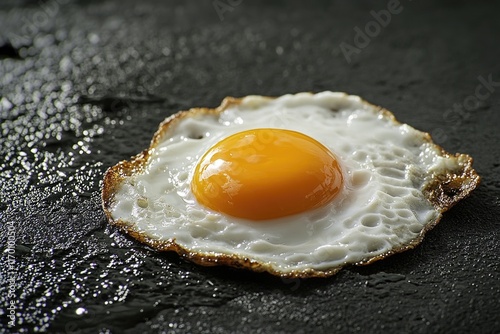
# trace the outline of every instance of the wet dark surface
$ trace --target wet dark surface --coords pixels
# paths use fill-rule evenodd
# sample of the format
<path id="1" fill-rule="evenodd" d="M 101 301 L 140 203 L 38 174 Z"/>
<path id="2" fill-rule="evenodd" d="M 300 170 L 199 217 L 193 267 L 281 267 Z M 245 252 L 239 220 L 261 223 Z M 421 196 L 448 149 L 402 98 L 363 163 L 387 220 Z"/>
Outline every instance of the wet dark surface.
<path id="1" fill-rule="evenodd" d="M 369 11 L 387 9 L 388 3 L 339 3 L 220 1 L 216 9 L 212 2 L 114 1 L 8 1 L 0 5 L 0 194 L 0 243 L 4 252 L 0 260 L 0 324 L 4 332 L 123 332 L 235 333 L 318 332 L 401 333 L 496 333 L 500 331 L 499 235 L 500 227 L 500 83 L 476 90 L 481 78 L 500 82 L 500 22 L 497 17 L 500 8 L 492 2 L 401 1 L 402 10 L 347 61 L 338 45 L 344 42 L 354 46 L 355 29 L 375 20 Z M 470 197 L 453 208 L 418 248 L 366 267 L 349 268 L 329 279 L 287 280 L 225 268 L 204 268 L 188 263 L 173 254 L 159 254 L 107 226 L 100 204 L 100 183 L 105 169 L 145 148 L 160 121 L 176 111 L 195 106 L 216 106 L 226 95 L 241 96 L 251 94 L 278 95 L 295 92 L 324 90 L 347 91 L 390 109 L 400 120 L 432 134 L 448 151 L 470 153 L 484 182 Z M 15 327 L 8 326 L 11 300 L 15 309 Z"/>

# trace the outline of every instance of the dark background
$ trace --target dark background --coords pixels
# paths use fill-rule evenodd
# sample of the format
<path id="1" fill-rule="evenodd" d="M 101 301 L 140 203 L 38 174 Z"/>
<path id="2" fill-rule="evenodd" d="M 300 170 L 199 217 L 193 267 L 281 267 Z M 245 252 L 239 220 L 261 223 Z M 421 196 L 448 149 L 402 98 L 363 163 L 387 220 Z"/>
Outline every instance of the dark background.
<path id="1" fill-rule="evenodd" d="M 341 332 L 378 333 L 500 333 L 499 233 L 500 199 L 500 83 L 485 98 L 475 98 L 480 77 L 500 82 L 500 7 L 492 1 L 401 1 L 402 10 L 347 61 L 340 47 L 342 42 L 355 46 L 356 27 L 362 30 L 375 19 L 369 11 L 387 10 L 389 2 L 229 1 L 162 1 L 6 1 L 0 4 L 0 197 L 0 244 L 7 249 L 7 222 L 15 225 L 15 272 L 9 271 L 6 253 L 0 258 L 0 324 L 4 331 L 21 332 L 41 331 L 96 333 L 144 332 L 217 333 Z M 106 168 L 146 148 L 160 121 L 174 112 L 194 106 L 217 106 L 225 96 L 269 95 L 322 90 L 342 91 L 359 95 L 394 112 L 398 119 L 431 134 L 446 150 L 473 155 L 482 184 L 471 196 L 454 207 L 418 248 L 365 267 L 351 267 L 328 279 L 289 280 L 225 268 L 203 268 L 184 261 L 174 254 L 160 254 L 132 240 L 107 225 L 100 204 L 100 183 Z M 16 328 L 7 328 L 8 287 L 10 278 L 15 277 Z"/>

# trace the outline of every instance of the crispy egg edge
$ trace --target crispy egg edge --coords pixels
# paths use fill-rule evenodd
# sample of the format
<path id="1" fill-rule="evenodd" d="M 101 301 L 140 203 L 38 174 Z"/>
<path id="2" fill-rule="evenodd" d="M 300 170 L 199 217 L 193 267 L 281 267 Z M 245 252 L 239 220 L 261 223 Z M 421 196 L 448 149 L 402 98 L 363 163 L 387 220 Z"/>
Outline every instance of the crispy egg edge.
<path id="1" fill-rule="evenodd" d="M 343 267 L 351 265 L 366 265 L 385 258 L 391 255 L 414 248 L 422 242 L 426 233 L 438 224 L 444 212 L 448 210 L 462 199 L 468 196 L 480 183 L 480 177 L 472 167 L 473 158 L 466 154 L 450 154 L 441 147 L 433 142 L 429 133 L 417 130 L 422 136 L 423 140 L 429 143 L 440 152 L 441 156 L 456 161 L 458 168 L 443 174 L 435 174 L 431 180 L 424 186 L 423 192 L 425 197 L 436 209 L 440 213 L 435 221 L 427 224 L 417 237 L 407 244 L 393 249 L 383 254 L 365 259 L 354 264 L 348 263 L 326 270 L 309 269 L 286 272 L 276 271 L 271 265 L 235 255 L 193 252 L 176 243 L 175 238 L 161 241 L 152 239 L 137 230 L 134 224 L 120 219 L 116 220 L 112 217 L 110 209 L 119 186 L 127 177 L 143 171 L 151 154 L 151 150 L 155 148 L 171 127 L 176 126 L 182 119 L 202 114 L 218 115 L 230 107 L 240 105 L 243 98 L 226 97 L 218 108 L 192 108 L 186 111 L 181 111 L 165 119 L 159 126 L 152 139 L 150 147 L 138 154 L 111 167 L 105 172 L 102 189 L 102 206 L 109 223 L 115 226 L 135 239 L 159 251 L 174 251 L 182 257 L 202 266 L 214 266 L 221 265 L 251 270 L 257 272 L 267 272 L 274 275 L 286 278 L 298 278 L 329 277 L 340 271 Z M 342 93 L 346 97 L 352 97 L 359 98 L 359 102 L 367 106 L 374 112 L 397 125 L 402 125 L 389 110 L 372 104 L 356 96 Z M 259 96 L 272 101 L 276 97 Z"/>

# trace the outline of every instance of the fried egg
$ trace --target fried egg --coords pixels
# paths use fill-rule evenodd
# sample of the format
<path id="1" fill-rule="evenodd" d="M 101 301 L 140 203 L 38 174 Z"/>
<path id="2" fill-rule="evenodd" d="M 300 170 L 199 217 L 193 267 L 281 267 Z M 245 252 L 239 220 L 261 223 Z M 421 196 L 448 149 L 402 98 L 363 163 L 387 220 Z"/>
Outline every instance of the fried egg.
<path id="1" fill-rule="evenodd" d="M 226 265 L 288 277 L 323 277 L 332 275 L 346 265 L 365 264 L 414 247 L 440 219 L 443 212 L 470 193 L 479 184 L 479 177 L 472 167 L 472 158 L 464 154 L 451 155 L 432 142 L 430 136 L 396 120 L 388 110 L 369 104 L 356 96 L 330 92 L 302 93 L 277 97 L 248 96 L 240 99 L 228 98 L 217 109 L 197 108 L 176 114 L 166 119 L 155 134 L 149 148 L 128 161 L 123 161 L 106 171 L 103 189 L 103 207 L 109 221 L 140 241 L 162 251 L 175 251 L 183 257 L 202 265 Z"/>

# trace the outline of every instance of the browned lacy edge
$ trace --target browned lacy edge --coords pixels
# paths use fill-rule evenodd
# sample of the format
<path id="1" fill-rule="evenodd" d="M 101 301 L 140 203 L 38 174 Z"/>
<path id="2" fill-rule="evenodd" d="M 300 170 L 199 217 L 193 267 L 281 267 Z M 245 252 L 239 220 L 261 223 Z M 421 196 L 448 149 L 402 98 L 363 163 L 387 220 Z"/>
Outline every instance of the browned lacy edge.
<path id="1" fill-rule="evenodd" d="M 218 115 L 230 107 L 241 104 L 242 98 L 226 97 L 220 106 L 214 109 L 208 108 L 194 108 L 176 113 L 162 122 L 154 135 L 149 148 L 136 155 L 129 160 L 120 162 L 106 171 L 104 178 L 102 193 L 103 209 L 110 223 L 116 226 L 134 238 L 160 251 L 175 251 L 182 257 L 200 265 L 209 266 L 224 265 L 239 268 L 250 269 L 257 272 L 268 272 L 274 275 L 293 278 L 320 277 L 327 277 L 333 275 L 349 263 L 326 270 L 307 269 L 298 271 L 282 272 L 273 269 L 271 265 L 235 255 L 192 252 L 176 243 L 176 239 L 162 240 L 154 240 L 137 230 L 133 224 L 119 219 L 115 221 L 111 215 L 110 209 L 114 196 L 120 185 L 127 177 L 144 170 L 153 148 L 157 146 L 163 137 L 167 135 L 170 128 L 174 126 L 184 118 L 205 114 Z M 458 154 L 452 155 L 436 144 L 432 143 L 431 136 L 427 133 L 421 132 L 424 140 L 434 145 L 441 153 L 443 157 L 454 159 L 458 162 L 458 168 L 445 174 L 433 175 L 432 179 L 426 184 L 423 191 L 428 201 L 442 214 L 460 200 L 468 196 L 479 184 L 480 178 L 472 167 L 473 158 L 465 154 Z M 416 247 L 423 239 L 424 235 L 436 225 L 441 218 L 440 214 L 434 222 L 425 226 L 416 238 L 406 245 L 393 249 L 389 252 L 360 261 L 355 265 L 366 265 L 389 256 Z M 396 124 L 400 124 L 391 112 L 362 100 L 370 109 Z M 275 99 L 272 97 L 265 97 L 269 99 Z"/>

